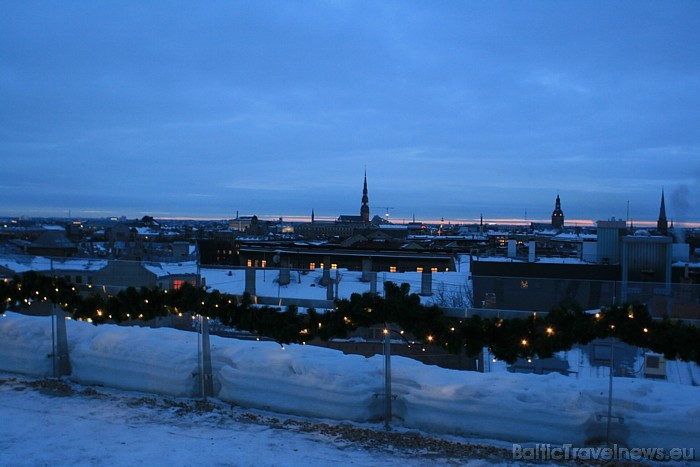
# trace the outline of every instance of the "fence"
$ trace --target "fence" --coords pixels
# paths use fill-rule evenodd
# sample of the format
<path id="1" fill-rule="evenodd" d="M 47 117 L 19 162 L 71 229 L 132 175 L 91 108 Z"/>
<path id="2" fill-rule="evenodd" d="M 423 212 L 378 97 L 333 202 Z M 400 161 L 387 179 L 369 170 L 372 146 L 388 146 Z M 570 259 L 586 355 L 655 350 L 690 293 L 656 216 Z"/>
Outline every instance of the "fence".
<path id="1" fill-rule="evenodd" d="M 281 346 L 273 342 L 242 341 L 211 336 L 211 392 L 215 397 L 242 405 L 296 415 L 358 421 L 381 421 L 390 413 L 393 423 L 412 429 L 517 442 L 573 443 L 580 446 L 606 439 L 627 446 L 699 447 L 700 427 L 692 417 L 700 408 L 696 388 L 651 381 L 641 386 L 629 378 L 612 378 L 607 371 L 602 378 L 576 378 L 553 375 L 546 377 L 494 371 L 486 374 L 451 371 L 396 357 L 388 365 L 382 356 L 366 358 L 308 346 Z M 200 395 L 202 386 L 203 349 L 208 344 L 193 332 L 108 325 L 94 326 L 88 323 L 65 320 L 71 379 L 84 384 L 96 384 L 130 390 L 185 396 Z M 0 318 L 0 370 L 44 376 L 51 371 L 52 341 L 61 340 L 51 336 L 58 328 L 49 317 L 21 315 L 9 312 Z M 614 393 L 607 388 L 614 379 Z M 615 360 L 621 352 L 615 347 Z"/>

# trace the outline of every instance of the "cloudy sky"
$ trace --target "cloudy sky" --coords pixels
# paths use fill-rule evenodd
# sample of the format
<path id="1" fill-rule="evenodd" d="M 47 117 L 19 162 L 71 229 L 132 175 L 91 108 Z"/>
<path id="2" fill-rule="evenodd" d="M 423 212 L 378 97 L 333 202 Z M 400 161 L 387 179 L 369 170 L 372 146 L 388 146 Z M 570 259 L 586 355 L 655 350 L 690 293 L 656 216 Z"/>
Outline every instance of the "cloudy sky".
<path id="1" fill-rule="evenodd" d="M 663 187 L 669 219 L 700 222 L 700 1 L 559 2 L 371 1 L 41 2 L 0 0 L 0 215 L 129 216 L 228 218 L 242 214 L 281 216 L 359 214 L 363 172 L 367 170 L 372 215 L 390 212 L 393 219 L 438 219 L 549 218 L 558 192 L 567 219 L 596 219 L 627 216 L 637 220 L 656 220 Z"/>

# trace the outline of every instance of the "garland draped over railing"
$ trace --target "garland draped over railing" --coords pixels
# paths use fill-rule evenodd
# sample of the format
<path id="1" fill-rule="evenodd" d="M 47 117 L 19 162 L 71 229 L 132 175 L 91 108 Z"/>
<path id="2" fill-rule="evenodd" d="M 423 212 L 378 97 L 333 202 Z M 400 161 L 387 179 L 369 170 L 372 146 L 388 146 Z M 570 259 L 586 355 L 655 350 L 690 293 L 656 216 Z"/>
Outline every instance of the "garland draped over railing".
<path id="1" fill-rule="evenodd" d="M 663 354 L 668 358 L 700 363 L 700 329 L 691 324 L 671 319 L 652 320 L 646 306 L 639 304 L 611 305 L 594 314 L 585 312 L 576 303 L 563 303 L 555 307 L 545 316 L 533 314 L 526 318 L 483 318 L 476 316 L 462 319 L 445 316 L 439 307 L 421 305 L 419 295 L 409 293 L 409 284 L 396 285 L 387 281 L 384 297 L 373 294 L 354 294 L 348 299 L 336 300 L 334 309 L 322 313 L 310 308 L 307 313 L 298 313 L 296 306 L 288 306 L 285 312 L 273 307 L 253 305 L 247 293 L 240 302 L 232 295 L 187 284 L 176 291 L 157 288 L 126 288 L 115 295 L 104 297 L 96 293 L 81 294 L 74 285 L 61 279 L 28 272 L 9 281 L 0 281 L 0 299 L 4 310 L 38 301 L 54 303 L 77 319 L 84 319 L 96 324 L 129 320 L 148 320 L 173 313 L 193 313 L 219 319 L 224 325 L 274 339 L 280 343 L 304 343 L 316 338 L 324 340 L 347 337 L 348 333 L 358 328 L 393 322 L 422 345 L 436 345 L 456 354 L 476 355 L 486 346 L 496 358 L 512 363 L 518 358 L 549 358 L 556 352 L 569 349 L 576 344 L 585 344 L 597 338 L 615 337 L 626 343 Z"/>

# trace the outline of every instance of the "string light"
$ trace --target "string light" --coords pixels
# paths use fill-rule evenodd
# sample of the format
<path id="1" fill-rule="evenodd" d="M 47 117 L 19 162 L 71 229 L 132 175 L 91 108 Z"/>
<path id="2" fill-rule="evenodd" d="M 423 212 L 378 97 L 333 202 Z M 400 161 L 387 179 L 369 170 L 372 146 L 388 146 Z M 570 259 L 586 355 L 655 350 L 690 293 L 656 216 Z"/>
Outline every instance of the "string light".
<path id="1" fill-rule="evenodd" d="M 554 334 L 554 329 L 552 327 L 548 327 L 546 330 L 547 335 L 551 336 L 552 335 Z"/>
<path id="2" fill-rule="evenodd" d="M 527 339 L 523 339 L 522 338 L 521 343 L 523 346 L 527 346 L 528 344 L 528 343 Z"/>

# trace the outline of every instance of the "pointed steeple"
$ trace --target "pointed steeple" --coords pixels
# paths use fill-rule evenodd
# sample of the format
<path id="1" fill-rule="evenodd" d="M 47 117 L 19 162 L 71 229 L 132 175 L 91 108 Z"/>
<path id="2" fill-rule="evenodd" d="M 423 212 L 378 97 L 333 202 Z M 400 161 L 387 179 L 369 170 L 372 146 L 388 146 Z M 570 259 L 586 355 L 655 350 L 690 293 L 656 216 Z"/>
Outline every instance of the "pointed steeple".
<path id="1" fill-rule="evenodd" d="M 364 222 L 369 223 L 370 219 L 369 216 L 368 196 L 367 181 L 366 170 L 365 168 L 364 179 L 363 190 L 362 203 L 361 207 L 360 214 Z"/>
<path id="2" fill-rule="evenodd" d="M 311 218 L 311 219 L 312 224 L 315 220 L 315 213 L 313 207 L 312 209 Z"/>
<path id="3" fill-rule="evenodd" d="M 667 221 L 665 205 L 664 189 L 662 187 L 662 194 L 660 208 L 660 212 L 659 217 L 657 223 L 657 231 L 663 235 L 666 235 L 668 232 L 668 221 Z"/>

